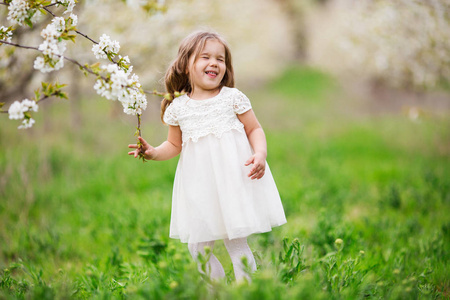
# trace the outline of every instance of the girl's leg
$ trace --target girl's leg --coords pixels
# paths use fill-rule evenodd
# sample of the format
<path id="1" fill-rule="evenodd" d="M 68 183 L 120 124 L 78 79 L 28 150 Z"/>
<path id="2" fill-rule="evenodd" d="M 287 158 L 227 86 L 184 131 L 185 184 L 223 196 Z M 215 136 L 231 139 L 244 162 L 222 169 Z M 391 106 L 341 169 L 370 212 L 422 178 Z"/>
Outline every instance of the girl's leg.
<path id="1" fill-rule="evenodd" d="M 252 252 L 247 243 L 247 237 L 241 238 L 229 240 L 230 239 L 224 239 L 224 243 L 232 261 L 233 266 L 236 279 L 237 283 L 241 281 L 245 278 L 250 281 L 250 278 L 246 271 L 244 271 L 242 261 L 242 257 L 246 257 L 251 272 L 256 271 L 256 263 Z"/>
<path id="2" fill-rule="evenodd" d="M 223 267 L 219 261 L 212 252 L 214 244 L 214 241 L 204 242 L 188 244 L 188 248 L 191 255 L 198 264 L 198 268 L 200 272 L 202 272 L 201 268 L 201 264 L 197 259 L 200 252 L 204 256 L 205 254 L 204 247 L 209 246 L 211 249 L 211 255 L 209 260 L 206 265 L 207 272 L 211 279 L 219 279 L 225 277 L 225 273 Z"/>

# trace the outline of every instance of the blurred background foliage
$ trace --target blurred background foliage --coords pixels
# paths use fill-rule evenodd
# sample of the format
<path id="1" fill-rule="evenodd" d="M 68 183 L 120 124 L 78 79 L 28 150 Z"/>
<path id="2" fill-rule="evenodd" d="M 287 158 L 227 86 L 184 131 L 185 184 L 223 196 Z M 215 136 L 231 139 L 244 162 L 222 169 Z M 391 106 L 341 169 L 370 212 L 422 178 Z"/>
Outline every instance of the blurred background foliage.
<path id="1" fill-rule="evenodd" d="M 68 63 L 61 72 L 44 75 L 31 69 L 36 53 L 0 45 L 0 100 L 8 103 L 31 96 L 41 80 L 67 82 L 70 101 L 46 100 L 35 115 L 36 125 L 30 130 L 17 130 L 18 124 L 2 115 L 0 133 L 0 298 L 50 299 L 55 298 L 250 299 L 449 298 L 450 288 L 448 261 L 450 257 L 450 138 L 449 63 L 450 55 L 449 4 L 445 0 L 399 1 L 304 0 L 220 1 L 195 0 L 177 1 L 96 1 L 79 1 L 76 7 L 80 30 L 96 39 L 104 32 L 121 43 L 121 55 L 129 55 L 145 89 L 162 88 L 160 81 L 182 38 L 193 30 L 211 28 L 223 34 L 231 45 L 238 87 L 250 97 L 255 111 L 266 132 L 269 152 L 268 159 L 283 201 L 289 223 L 270 233 L 252 236 L 249 240 L 257 258 L 259 268 L 250 286 L 233 284 L 232 264 L 220 242 L 214 251 L 225 266 L 228 284 L 218 283 L 210 290 L 202 282 L 185 246 L 168 238 L 171 190 L 177 161 L 141 163 L 126 156 L 127 144 L 134 142 L 135 119 L 123 114 L 120 104 L 100 99 L 93 90 L 94 81 Z M 167 129 L 159 120 L 159 99 L 153 96 L 143 117 L 143 136 L 156 145 L 165 140 Z M 83 62 L 95 62 L 90 43 L 78 37 L 76 44 L 69 46 L 67 55 Z M 44 19 L 32 29 L 16 31 L 14 38 L 26 45 L 38 45 L 41 40 L 38 34 L 50 19 Z M 152 3 L 166 6 L 162 12 L 146 12 Z M 6 9 L 0 6 L 0 24 L 6 24 Z M 336 239 L 342 239 L 344 244 L 335 244 Z"/>

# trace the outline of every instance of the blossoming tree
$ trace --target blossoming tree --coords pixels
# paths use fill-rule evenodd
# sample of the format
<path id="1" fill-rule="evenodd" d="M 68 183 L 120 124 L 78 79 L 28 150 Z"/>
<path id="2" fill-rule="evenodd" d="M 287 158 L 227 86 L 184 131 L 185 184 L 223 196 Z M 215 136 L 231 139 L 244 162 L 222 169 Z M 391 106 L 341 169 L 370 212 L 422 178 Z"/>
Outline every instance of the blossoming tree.
<path id="1" fill-rule="evenodd" d="M 432 89 L 439 85 L 441 81 L 449 81 L 450 74 L 450 2 L 446 0 L 427 0 L 393 1 L 380 0 L 368 1 L 334 0 L 328 8 L 321 11 L 310 27 L 308 50 L 309 59 L 314 64 L 341 75 L 350 74 L 380 81 L 392 86 L 405 89 L 422 90 Z"/>
<path id="2" fill-rule="evenodd" d="M 128 56 L 119 55 L 120 45 L 118 41 L 112 40 L 108 35 L 103 34 L 98 42 L 81 32 L 77 30 L 78 17 L 72 12 L 76 4 L 75 0 L 7 0 L 0 3 L 8 8 L 8 15 L 7 19 L 12 25 L 8 27 L 0 26 L 0 44 L 42 52 L 34 61 L 34 69 L 39 70 L 44 73 L 60 70 L 66 61 L 77 65 L 86 75 L 90 74 L 96 77 L 94 88 L 98 94 L 110 100 L 117 100 L 122 104 L 124 113 L 136 116 L 138 121 L 136 134 L 140 134 L 140 116 L 147 106 L 146 94 L 154 94 L 169 98 L 175 96 L 155 91 L 144 91 L 141 86 L 139 78 L 134 72 Z M 4 103 L 0 103 L 0 112 L 9 114 L 9 119 L 23 120 L 18 129 L 31 128 L 35 122 L 31 114 L 38 111 L 38 104 L 42 101 L 51 97 L 67 98 L 67 94 L 61 90 L 65 84 L 42 82 L 41 88 L 36 90 L 33 100 L 27 99 L 13 102 L 7 111 L 1 110 Z M 52 21 L 39 33 L 44 41 L 37 47 L 15 43 L 13 41 L 13 33 L 18 27 L 27 26 L 32 28 L 34 23 L 43 15 L 51 15 Z M 76 60 L 64 55 L 68 41 L 75 42 L 76 36 L 81 36 L 93 42 L 92 51 L 97 60 L 102 59 L 107 59 L 109 63 L 82 64 Z M 59 7 L 64 8 L 60 17 L 52 10 Z M 156 2 L 149 9 L 162 9 Z"/>

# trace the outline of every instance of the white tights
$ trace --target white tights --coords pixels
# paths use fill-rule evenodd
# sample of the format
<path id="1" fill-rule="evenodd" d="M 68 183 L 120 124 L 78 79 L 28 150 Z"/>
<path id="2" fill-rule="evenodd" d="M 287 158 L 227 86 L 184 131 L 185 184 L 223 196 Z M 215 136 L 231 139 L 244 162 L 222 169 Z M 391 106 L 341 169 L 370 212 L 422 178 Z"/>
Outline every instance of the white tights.
<path id="1" fill-rule="evenodd" d="M 256 265 L 254 257 L 247 243 L 247 238 L 232 239 L 234 240 L 224 239 L 224 243 L 232 262 L 237 283 L 245 279 L 250 280 L 249 275 L 244 270 L 242 262 L 242 257 L 246 257 L 251 272 L 256 271 Z M 199 265 L 199 271 L 202 272 L 200 263 L 197 258 L 199 253 L 205 255 L 204 247 L 208 246 L 211 250 L 211 255 L 209 260 L 206 265 L 207 271 L 211 279 L 219 279 L 225 277 L 225 273 L 223 268 L 216 256 L 212 253 L 214 244 L 214 240 L 208 242 L 192 243 L 188 244 L 189 252 Z"/>

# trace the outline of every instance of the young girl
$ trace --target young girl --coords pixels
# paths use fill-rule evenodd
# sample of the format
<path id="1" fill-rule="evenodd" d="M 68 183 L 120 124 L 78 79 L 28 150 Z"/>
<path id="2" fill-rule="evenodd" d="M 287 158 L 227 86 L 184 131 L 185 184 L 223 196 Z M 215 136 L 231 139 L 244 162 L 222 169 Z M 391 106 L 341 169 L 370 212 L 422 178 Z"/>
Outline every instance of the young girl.
<path id="1" fill-rule="evenodd" d="M 164 99 L 162 103 L 162 121 L 169 125 L 168 139 L 155 149 L 140 136 L 141 147 L 135 144 L 128 147 L 137 149 L 127 154 L 137 157 L 141 152 L 148 160 L 168 160 L 181 153 L 176 172 L 173 190 L 172 211 L 170 227 L 170 237 L 179 239 L 184 243 L 188 243 L 188 249 L 196 261 L 199 253 L 205 254 L 204 247 L 209 246 L 212 252 L 214 241 L 223 239 L 233 264 L 236 280 L 250 279 L 244 269 L 241 260 L 244 255 L 252 272 L 256 270 L 255 260 L 247 242 L 247 237 L 253 233 L 268 232 L 273 227 L 284 224 L 286 220 L 280 198 L 266 159 L 267 154 L 265 135 L 252 109 L 249 99 L 240 91 L 234 87 L 234 76 L 230 51 L 228 45 L 219 34 L 208 32 L 196 32 L 184 39 L 179 49 L 178 56 L 168 69 L 165 76 L 166 91 L 172 94 L 179 91 L 186 93 L 172 101 Z M 222 265 L 212 253 L 206 267 L 212 279 L 224 278 L 225 274 Z"/>

